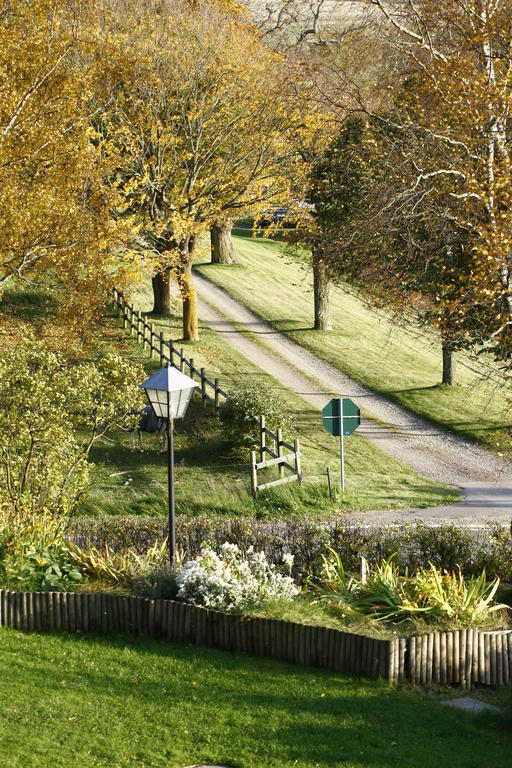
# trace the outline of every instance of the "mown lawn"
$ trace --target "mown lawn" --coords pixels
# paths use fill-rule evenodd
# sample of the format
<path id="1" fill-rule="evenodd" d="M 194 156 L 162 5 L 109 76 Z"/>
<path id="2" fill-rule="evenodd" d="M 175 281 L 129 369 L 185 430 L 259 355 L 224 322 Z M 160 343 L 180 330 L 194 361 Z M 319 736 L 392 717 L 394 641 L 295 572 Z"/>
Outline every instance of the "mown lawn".
<path id="1" fill-rule="evenodd" d="M 308 514 L 326 516 L 337 510 L 357 511 L 435 506 L 453 501 L 458 496 L 454 490 L 421 477 L 356 434 L 346 441 L 346 492 L 331 501 L 328 496 L 326 470 L 329 465 L 335 486 L 339 475 L 339 443 L 322 429 L 320 415 L 303 400 L 289 391 L 234 350 L 202 323 L 199 343 L 182 343 L 187 357 L 193 356 L 197 368 L 204 366 L 210 379 L 217 376 L 226 392 L 237 382 L 263 382 L 282 397 L 291 415 L 293 428 L 285 439 L 300 437 L 304 483 L 302 488 L 296 483 L 263 493 L 255 500 L 250 496 L 249 452 L 232 452 L 220 421 L 212 416 L 212 408 L 202 409 L 199 398 L 193 402 L 184 421 L 176 423 L 175 457 L 176 461 L 176 506 L 179 513 L 190 514 L 254 515 L 258 517 L 279 517 Z M 120 433 L 110 442 L 95 449 L 90 456 L 96 465 L 95 476 L 98 485 L 82 505 L 81 512 L 87 514 L 167 514 L 167 470 L 166 455 L 158 455 L 153 436 L 144 435 L 146 450 L 144 454 L 130 452 L 129 435 Z M 115 346 L 132 359 L 142 362 L 148 372 L 159 367 L 156 360 L 151 361 L 147 352 L 123 331 L 119 322 L 113 318 L 104 324 L 104 340 L 99 343 L 99 348 Z M 152 317 L 157 331 L 163 330 L 166 338 L 181 339 L 180 307 L 177 303 L 175 319 L 168 320 Z M 143 285 L 134 293 L 133 304 L 146 312 L 152 307 L 148 285 Z M 276 479 L 278 470 L 267 470 Z"/>
<path id="2" fill-rule="evenodd" d="M 335 485 L 339 471 L 338 441 L 323 431 L 318 413 L 300 398 L 291 393 L 236 352 L 207 327 L 201 325 L 201 342 L 183 344 L 186 355 L 194 357 L 196 368 L 204 366 L 210 378 L 218 376 L 222 387 L 228 391 L 235 382 L 264 382 L 284 399 L 295 426 L 284 439 L 300 436 L 304 484 L 302 488 L 296 483 L 262 494 L 255 501 L 250 494 L 249 454 L 232 452 L 220 421 L 213 417 L 212 408 L 202 409 L 199 398 L 193 402 L 184 421 L 176 423 L 176 512 L 189 515 L 212 514 L 235 516 L 279 517 L 304 515 L 327 516 L 339 509 L 355 511 L 433 506 L 449 502 L 458 496 L 453 490 L 424 478 L 355 435 L 346 441 L 346 494 L 330 500 L 327 492 L 326 469 L 329 465 Z M 92 475 L 93 488 L 80 507 L 80 514 L 120 514 L 167 515 L 167 462 L 165 454 L 159 455 L 153 435 L 144 435 L 145 453 L 131 452 L 129 434 L 120 432 L 93 448 L 90 457 L 95 465 Z M 5 291 L 0 300 L 0 315 L 5 321 L 5 334 L 0 327 L 0 345 L 7 342 L 23 327 L 30 327 L 38 334 L 51 323 L 58 309 L 58 294 L 48 289 L 20 289 Z M 125 330 L 114 315 L 107 315 L 97 333 L 94 346 L 86 355 L 93 358 L 112 348 L 143 365 L 148 373 L 159 367 Z M 163 329 L 166 338 L 181 339 L 180 306 L 178 302 L 173 320 L 150 317 L 159 333 Z M 146 282 L 133 293 L 134 306 L 147 311 L 151 308 L 150 288 Z M 266 470 L 274 478 L 278 470 Z"/>
<path id="3" fill-rule="evenodd" d="M 379 392 L 389 396 L 412 411 L 473 440 L 477 440 L 493 450 L 510 450 L 509 440 L 503 438 L 504 430 L 510 426 L 511 418 L 504 389 L 484 375 L 483 364 L 472 360 L 463 354 L 458 355 L 458 387 L 441 386 L 441 351 L 438 336 L 410 325 L 399 325 L 383 312 L 370 309 L 350 286 L 342 284 L 331 290 L 331 305 L 334 330 L 330 332 L 313 331 L 313 301 L 311 275 L 307 262 L 287 252 L 282 242 L 250 237 L 250 230 L 237 229 L 233 240 L 241 264 L 225 266 L 201 263 L 197 268 L 200 273 L 225 289 L 293 339 L 352 377 Z"/>
<path id="4" fill-rule="evenodd" d="M 442 707 L 435 696 L 391 690 L 384 682 L 365 681 L 316 670 L 243 655 L 140 639 L 26 634 L 4 628 L 0 632 L 0 747 L 2 768 L 92 768 L 99 765 L 111 768 L 181 768 L 204 762 L 240 768 L 342 768 L 509 768 L 512 752 L 512 731 L 504 715 L 471 715 Z"/>

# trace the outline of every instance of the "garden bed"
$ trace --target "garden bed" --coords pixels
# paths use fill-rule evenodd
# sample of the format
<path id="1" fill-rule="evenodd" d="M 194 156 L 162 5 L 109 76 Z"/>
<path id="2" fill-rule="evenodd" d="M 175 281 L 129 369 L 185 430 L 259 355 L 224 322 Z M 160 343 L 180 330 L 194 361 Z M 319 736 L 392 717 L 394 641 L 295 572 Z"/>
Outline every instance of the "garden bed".
<path id="1" fill-rule="evenodd" d="M 110 593 L 88 592 L 17 592 L 0 590 L 0 625 L 28 631 L 64 630 L 69 631 L 116 633 L 120 632 L 249 653 L 371 678 L 382 677 L 394 685 L 404 682 L 426 686 L 439 685 L 458 685 L 468 690 L 475 685 L 496 685 L 510 683 L 512 667 L 512 630 L 489 630 L 466 629 L 390 639 L 379 639 L 333 629 L 245 615 L 224 613 L 172 600 L 144 598 Z"/>

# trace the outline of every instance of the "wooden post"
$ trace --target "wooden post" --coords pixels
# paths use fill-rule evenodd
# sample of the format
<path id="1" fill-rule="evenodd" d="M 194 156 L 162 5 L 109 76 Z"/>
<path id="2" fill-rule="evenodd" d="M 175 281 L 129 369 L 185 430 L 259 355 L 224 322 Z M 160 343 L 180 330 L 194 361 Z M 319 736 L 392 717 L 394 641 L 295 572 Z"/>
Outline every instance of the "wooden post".
<path id="1" fill-rule="evenodd" d="M 330 471 L 328 466 L 326 472 L 327 476 L 328 488 L 329 494 L 329 498 L 332 498 L 332 488 L 331 484 Z"/>
<path id="2" fill-rule="evenodd" d="M 282 436 L 282 432 L 281 428 L 277 428 L 277 451 L 278 457 L 282 457 L 283 455 Z M 284 478 L 284 466 L 281 464 L 279 464 L 279 478 Z"/>
<path id="3" fill-rule="evenodd" d="M 146 350 L 147 346 L 147 334 L 146 332 L 149 326 L 147 325 L 146 318 L 144 318 L 143 323 L 143 350 Z"/>
<path id="4" fill-rule="evenodd" d="M 294 442 L 295 464 L 295 469 L 301 485 L 302 483 L 301 459 L 300 454 L 300 446 L 299 439 L 295 437 Z"/>
<path id="5" fill-rule="evenodd" d="M 123 327 L 125 330 L 127 326 L 127 322 L 128 308 L 126 304 L 123 304 Z"/>
<path id="6" fill-rule="evenodd" d="M 214 385 L 215 392 L 214 396 L 215 402 L 215 416 L 218 416 L 219 412 L 219 379 L 215 377 L 214 382 L 215 387 Z"/>
<path id="7" fill-rule="evenodd" d="M 448 681 L 447 666 L 447 636 L 445 632 L 442 632 L 440 638 L 440 683 L 445 686 Z"/>
<path id="8" fill-rule="evenodd" d="M 253 496 L 256 497 L 257 493 L 257 480 L 256 457 L 256 452 L 251 450 L 250 455 L 250 460 L 251 482 L 251 491 Z"/>
<path id="9" fill-rule="evenodd" d="M 153 359 L 154 355 L 154 337 L 155 339 L 154 325 L 152 322 L 150 325 L 150 358 Z"/>
<path id="10" fill-rule="evenodd" d="M 191 357 L 189 360 L 189 370 L 190 376 L 193 380 L 194 376 L 194 359 Z"/>
<path id="11" fill-rule="evenodd" d="M 441 633 L 436 631 L 434 635 L 434 639 L 433 676 L 433 680 L 436 684 L 440 684 L 441 680 L 440 673 L 440 665 Z"/>
<path id="12" fill-rule="evenodd" d="M 174 362 L 174 346 L 173 341 L 170 337 L 169 341 L 169 345 L 170 355 L 169 353 L 170 361 L 170 365 L 173 366 Z"/>
<path id="13" fill-rule="evenodd" d="M 260 461 L 264 461 L 265 455 L 266 440 L 265 425 L 265 415 L 260 415 L 259 419 L 260 441 L 259 439 L 260 447 Z"/>
<path id="14" fill-rule="evenodd" d="M 140 343 L 140 340 L 142 335 L 141 331 L 142 317 L 141 310 L 137 310 L 137 343 Z"/>
<path id="15" fill-rule="evenodd" d="M 202 404 L 203 408 L 206 407 L 206 379 L 205 368 L 203 367 L 200 369 L 201 373 L 201 394 Z"/>
<path id="16" fill-rule="evenodd" d="M 133 318 L 135 313 L 135 311 L 133 305 L 130 305 L 129 310 L 130 308 L 130 335 L 133 336 L 134 328 Z"/>
<path id="17" fill-rule="evenodd" d="M 184 364 L 184 349 L 185 348 L 181 347 L 180 354 L 180 371 L 183 372 Z"/>
<path id="18" fill-rule="evenodd" d="M 413 636 L 408 639 L 409 651 L 409 678 L 411 685 L 415 686 L 417 682 L 416 673 L 416 638 L 417 637 Z"/>
<path id="19" fill-rule="evenodd" d="M 164 335 L 162 331 L 161 331 L 159 335 L 159 350 L 160 362 L 160 366 L 163 366 L 164 362 Z"/>
<path id="20" fill-rule="evenodd" d="M 466 647 L 465 670 L 465 686 L 469 691 L 472 687 L 472 680 L 473 658 L 473 653 L 474 633 L 472 628 L 468 628 L 466 631 Z"/>

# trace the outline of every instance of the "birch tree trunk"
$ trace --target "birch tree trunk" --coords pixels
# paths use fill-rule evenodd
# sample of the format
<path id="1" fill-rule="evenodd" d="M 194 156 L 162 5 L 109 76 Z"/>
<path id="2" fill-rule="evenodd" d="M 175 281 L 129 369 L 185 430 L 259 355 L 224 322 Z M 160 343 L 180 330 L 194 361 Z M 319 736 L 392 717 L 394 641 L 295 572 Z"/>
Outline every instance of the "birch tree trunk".
<path id="1" fill-rule="evenodd" d="M 211 243 L 211 259 L 212 263 L 223 264 L 227 264 L 240 263 L 234 248 L 231 235 L 233 223 L 232 220 L 227 220 L 212 226 L 210 231 Z"/>

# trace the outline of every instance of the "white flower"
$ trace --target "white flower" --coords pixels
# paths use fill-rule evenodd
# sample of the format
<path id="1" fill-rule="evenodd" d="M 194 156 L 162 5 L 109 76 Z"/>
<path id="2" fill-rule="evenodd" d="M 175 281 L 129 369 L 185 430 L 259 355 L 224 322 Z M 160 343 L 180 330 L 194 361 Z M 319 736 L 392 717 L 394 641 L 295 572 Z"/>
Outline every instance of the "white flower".
<path id="1" fill-rule="evenodd" d="M 217 555 L 212 549 L 204 548 L 196 559 L 186 562 L 177 579 L 178 587 L 178 597 L 192 603 L 212 608 L 230 611 L 239 610 L 250 604 L 257 604 L 268 598 L 277 598 L 291 600 L 300 592 L 290 577 L 277 573 L 274 565 L 269 564 L 263 552 L 255 552 L 251 546 L 244 557 L 237 546 L 226 542 L 221 547 L 221 555 Z M 293 556 L 285 555 L 282 560 L 291 568 Z"/>

